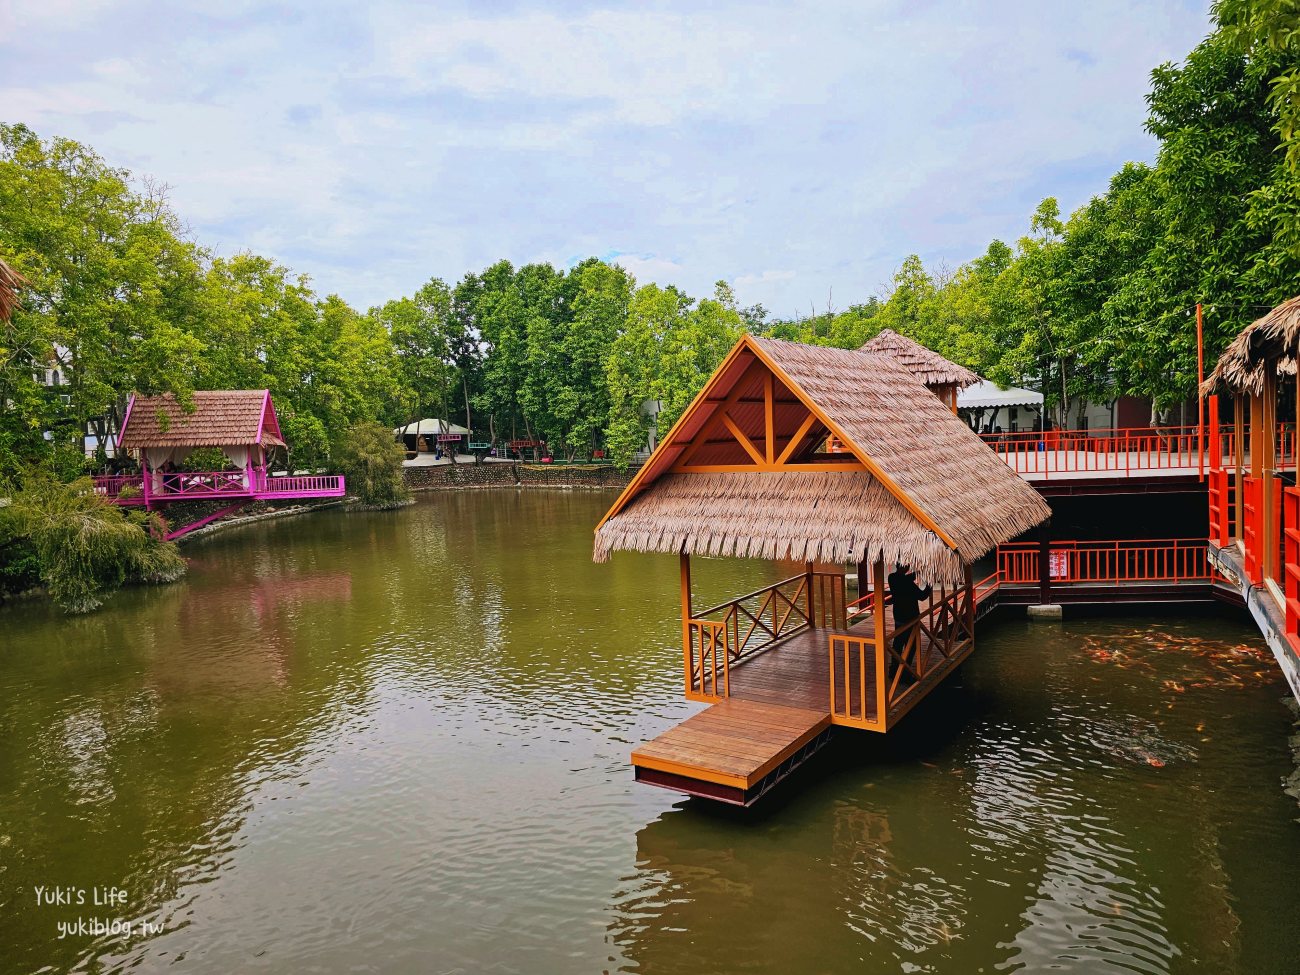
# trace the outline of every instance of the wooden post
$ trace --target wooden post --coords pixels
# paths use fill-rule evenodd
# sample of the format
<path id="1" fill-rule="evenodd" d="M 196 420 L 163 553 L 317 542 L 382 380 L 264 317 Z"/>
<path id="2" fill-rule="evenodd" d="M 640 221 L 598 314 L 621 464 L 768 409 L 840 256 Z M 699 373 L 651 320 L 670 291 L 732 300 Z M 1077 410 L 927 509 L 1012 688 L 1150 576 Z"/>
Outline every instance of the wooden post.
<path id="1" fill-rule="evenodd" d="M 1261 401 L 1262 420 L 1265 430 L 1261 461 L 1263 481 L 1261 494 L 1262 506 L 1262 534 L 1263 554 L 1261 569 L 1262 577 L 1276 579 L 1280 576 L 1278 551 L 1280 534 L 1275 503 L 1277 494 L 1277 397 L 1276 372 L 1272 369 L 1265 369 Z"/>
<path id="2" fill-rule="evenodd" d="M 1039 527 L 1038 550 L 1039 598 L 1040 605 L 1051 605 L 1050 552 L 1050 520 Z"/>
<path id="3" fill-rule="evenodd" d="M 805 586 L 807 601 L 807 615 L 810 629 L 817 629 L 816 612 L 816 602 L 814 596 L 814 589 L 815 579 L 813 562 L 806 562 Z"/>
<path id="4" fill-rule="evenodd" d="M 1235 496 L 1234 538 L 1240 542 L 1243 538 L 1244 499 L 1243 486 L 1246 430 L 1244 413 L 1245 405 L 1242 395 L 1234 396 L 1234 432 Z"/>
<path id="5" fill-rule="evenodd" d="M 967 605 L 967 627 L 970 640 L 973 648 L 974 641 L 976 618 L 976 608 L 972 565 L 966 565 L 964 572 L 964 577 Z"/>
<path id="6" fill-rule="evenodd" d="M 689 554 L 682 550 L 679 557 L 680 572 L 683 647 L 684 655 L 685 687 L 688 694 L 692 690 L 691 655 L 691 634 L 690 621 L 692 613 L 691 579 Z M 704 685 L 701 681 L 701 692 Z"/>
<path id="7" fill-rule="evenodd" d="M 1197 349 L 1198 367 L 1198 457 L 1199 475 L 1201 480 L 1205 480 L 1205 399 L 1200 393 L 1200 386 L 1204 381 L 1203 320 L 1203 313 L 1202 304 L 1198 301 L 1196 308 Z"/>
<path id="8" fill-rule="evenodd" d="M 882 728 L 887 726 L 886 703 L 887 669 L 886 662 L 886 628 L 884 599 L 885 595 L 885 572 L 883 559 L 878 559 L 873 566 L 873 598 L 876 700 L 876 717 Z M 861 660 L 860 665 L 865 672 L 865 660 Z M 865 720 L 865 696 L 863 702 L 863 716 Z"/>
<path id="9" fill-rule="evenodd" d="M 1209 429 L 1208 439 L 1209 459 L 1209 471 L 1214 472 L 1220 471 L 1223 465 L 1222 450 L 1219 434 L 1220 421 L 1219 412 L 1219 401 L 1217 395 L 1208 396 Z"/>
<path id="10" fill-rule="evenodd" d="M 1251 393 L 1250 400 L 1250 477 L 1255 478 L 1261 477 L 1263 445 L 1265 434 L 1261 429 L 1263 425 L 1262 404 L 1262 396 Z"/>

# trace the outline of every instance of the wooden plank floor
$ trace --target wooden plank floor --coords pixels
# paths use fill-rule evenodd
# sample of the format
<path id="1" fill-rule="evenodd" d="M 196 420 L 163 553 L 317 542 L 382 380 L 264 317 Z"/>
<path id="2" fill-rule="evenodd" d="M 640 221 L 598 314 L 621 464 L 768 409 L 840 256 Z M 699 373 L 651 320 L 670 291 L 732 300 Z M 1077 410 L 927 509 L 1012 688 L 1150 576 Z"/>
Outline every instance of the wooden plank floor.
<path id="1" fill-rule="evenodd" d="M 868 621 L 846 630 L 817 629 L 801 633 L 730 668 L 730 697 L 690 718 L 632 752 L 632 762 L 641 780 L 687 792 L 747 803 L 756 785 L 784 763 L 795 764 L 811 749 L 805 748 L 831 725 L 829 639 L 832 633 L 866 638 L 874 635 L 874 623 Z M 874 658 L 868 658 L 866 721 L 876 720 Z M 922 636 L 927 673 L 945 661 L 941 652 Z M 849 681 L 853 688 L 861 687 L 857 652 L 849 653 Z M 851 717 L 861 718 L 860 694 L 853 694 Z M 914 688 L 918 697 L 929 693 L 929 679 Z M 842 690 L 837 688 L 836 709 L 844 711 Z M 698 783 L 711 783 L 715 791 L 697 790 Z M 903 712 L 914 702 L 900 700 Z"/>
<path id="2" fill-rule="evenodd" d="M 791 755 L 830 725 L 829 707 L 807 709 L 732 698 L 716 704 L 667 731 L 633 752 L 632 762 L 634 766 L 724 785 L 743 790 L 749 789 Z"/>
<path id="3" fill-rule="evenodd" d="M 803 633 L 778 646 L 732 666 L 730 670 L 730 698 L 809 709 L 820 709 L 830 714 L 829 638 L 832 633 L 866 637 L 874 636 L 874 624 L 870 621 L 847 629 L 820 629 Z M 869 656 L 866 683 L 868 694 L 866 721 L 876 720 L 874 656 Z M 941 663 L 944 657 L 923 634 L 922 643 L 927 671 Z M 849 652 L 849 679 L 852 687 L 861 687 L 857 652 Z M 844 709 L 842 686 L 837 689 L 836 709 Z M 858 716 L 859 703 L 855 694 L 853 705 L 854 717 Z"/>

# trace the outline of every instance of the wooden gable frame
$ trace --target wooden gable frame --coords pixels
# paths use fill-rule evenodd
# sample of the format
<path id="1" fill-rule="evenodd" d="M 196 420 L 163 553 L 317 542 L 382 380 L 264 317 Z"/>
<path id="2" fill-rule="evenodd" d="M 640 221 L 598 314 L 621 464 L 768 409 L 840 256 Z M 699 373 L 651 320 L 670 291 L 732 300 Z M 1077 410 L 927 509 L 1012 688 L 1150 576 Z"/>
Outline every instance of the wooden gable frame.
<path id="1" fill-rule="evenodd" d="M 814 472 L 870 472 L 917 520 L 955 550 L 956 544 L 912 498 L 828 415 L 799 386 L 756 342 L 746 335 L 740 339 L 597 526 L 597 530 L 655 480 L 665 473 Z M 829 435 L 847 448 L 843 455 L 818 455 L 814 450 Z"/>

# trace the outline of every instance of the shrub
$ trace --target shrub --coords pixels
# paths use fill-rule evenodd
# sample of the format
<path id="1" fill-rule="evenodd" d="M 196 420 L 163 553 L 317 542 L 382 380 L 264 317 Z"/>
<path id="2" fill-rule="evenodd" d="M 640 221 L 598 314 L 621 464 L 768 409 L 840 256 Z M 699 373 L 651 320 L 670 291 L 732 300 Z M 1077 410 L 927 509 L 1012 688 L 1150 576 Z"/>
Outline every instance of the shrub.
<path id="1" fill-rule="evenodd" d="M 378 508 L 401 507 L 410 497 L 403 475 L 402 463 L 406 452 L 394 439 L 391 431 L 376 422 L 363 421 L 354 424 L 342 435 L 333 452 L 334 464 L 345 477 L 348 491 L 368 506 Z"/>
<path id="2" fill-rule="evenodd" d="M 85 478 L 66 484 L 44 477 L 31 479 L 11 496 L 5 514 L 14 540 L 23 540 L 26 550 L 34 554 L 39 577 L 57 605 L 68 613 L 84 613 L 101 606 L 103 597 L 128 582 L 170 583 L 185 573 L 185 563 L 173 545 L 148 531 L 151 516 L 125 512 L 95 493 L 91 482 Z"/>
<path id="3" fill-rule="evenodd" d="M 194 472 L 221 471 L 232 465 L 219 447 L 200 447 L 192 450 L 180 465 L 180 470 Z"/>

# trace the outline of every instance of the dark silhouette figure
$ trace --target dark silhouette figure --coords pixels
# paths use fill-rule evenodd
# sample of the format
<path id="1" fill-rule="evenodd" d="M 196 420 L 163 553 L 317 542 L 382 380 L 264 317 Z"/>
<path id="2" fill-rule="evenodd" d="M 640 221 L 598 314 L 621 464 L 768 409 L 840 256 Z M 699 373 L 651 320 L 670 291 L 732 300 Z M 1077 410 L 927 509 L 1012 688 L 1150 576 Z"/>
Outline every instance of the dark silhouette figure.
<path id="1" fill-rule="evenodd" d="M 887 578 L 888 589 L 892 598 L 895 632 L 893 646 L 896 653 L 901 654 L 912 634 L 911 630 L 903 631 L 906 626 L 919 618 L 919 602 L 923 599 L 928 599 L 932 593 L 932 587 L 919 588 L 914 575 L 906 566 L 897 565 Z"/>

